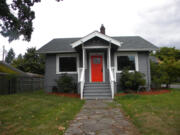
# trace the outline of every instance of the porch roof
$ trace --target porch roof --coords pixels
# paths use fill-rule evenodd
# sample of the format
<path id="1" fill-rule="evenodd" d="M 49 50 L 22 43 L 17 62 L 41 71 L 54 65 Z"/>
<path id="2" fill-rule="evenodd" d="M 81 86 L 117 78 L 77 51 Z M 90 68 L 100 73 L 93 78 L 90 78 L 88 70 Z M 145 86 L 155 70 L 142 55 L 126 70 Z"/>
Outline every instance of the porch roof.
<path id="1" fill-rule="evenodd" d="M 76 41 L 71 44 L 72 48 L 74 48 L 91 39 L 95 37 L 98 37 L 106 41 L 114 44 L 115 45 L 119 46 L 120 47 L 121 46 L 121 42 L 115 39 L 113 39 L 113 38 L 101 33 L 97 31 L 95 31 L 82 38 Z"/>
<path id="2" fill-rule="evenodd" d="M 158 50 L 158 47 L 157 47 L 148 41 L 142 38 L 143 37 L 135 36 L 121 36 L 117 37 L 110 37 L 110 38 L 120 42 L 121 44 L 122 45 L 118 47 L 118 51 L 147 51 Z M 76 52 L 76 49 L 72 47 L 73 43 L 74 43 L 78 44 L 76 42 L 81 40 L 83 38 L 57 38 L 52 40 L 40 48 L 37 52 L 40 53 L 65 53 Z"/>

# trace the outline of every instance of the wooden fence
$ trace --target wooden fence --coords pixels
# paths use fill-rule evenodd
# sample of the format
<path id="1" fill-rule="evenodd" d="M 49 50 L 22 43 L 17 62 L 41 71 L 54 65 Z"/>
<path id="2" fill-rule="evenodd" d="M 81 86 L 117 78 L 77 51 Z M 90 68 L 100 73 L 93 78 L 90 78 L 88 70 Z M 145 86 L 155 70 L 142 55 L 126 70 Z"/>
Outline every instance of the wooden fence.
<path id="1" fill-rule="evenodd" d="M 6 75 L 0 74 L 0 92 L 1 96 L 3 94 L 10 94 L 23 92 L 34 91 L 38 90 L 43 89 L 44 85 L 44 78 L 42 77 L 36 77 L 24 76 L 20 76 Z"/>

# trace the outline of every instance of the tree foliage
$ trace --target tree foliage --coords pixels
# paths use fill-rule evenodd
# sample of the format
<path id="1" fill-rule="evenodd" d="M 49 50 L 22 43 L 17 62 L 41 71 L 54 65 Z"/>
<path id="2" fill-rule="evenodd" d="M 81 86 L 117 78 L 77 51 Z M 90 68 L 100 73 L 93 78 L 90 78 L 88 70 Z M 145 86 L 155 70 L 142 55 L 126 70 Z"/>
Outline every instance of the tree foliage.
<path id="1" fill-rule="evenodd" d="M 33 21 L 35 18 L 35 12 L 31 9 L 34 5 L 34 4 L 39 2 L 42 0 L 12 0 L 11 2 L 7 0 L 1 0 L 0 3 L 0 21 L 1 19 L 0 26 L 0 32 L 4 37 L 8 37 L 10 42 L 11 41 L 18 39 L 22 34 L 24 40 L 29 41 L 30 41 L 32 32 L 33 32 Z M 61 0 L 57 0 L 55 1 L 59 1 Z M 11 3 L 8 3 L 9 2 Z"/>
<path id="2" fill-rule="evenodd" d="M 174 47 L 173 48 L 169 47 L 161 47 L 163 48 L 159 48 L 161 49 L 155 53 L 155 55 L 160 61 L 164 61 L 168 59 L 168 60 L 173 59 L 177 61 L 178 60 L 180 60 L 180 50 L 179 50 Z"/>
<path id="3" fill-rule="evenodd" d="M 33 48 L 28 48 L 26 54 L 25 52 L 24 56 L 20 55 L 13 61 L 12 65 L 21 70 L 25 72 L 28 72 L 40 74 L 44 74 L 44 70 L 45 66 L 44 67 L 45 61 L 45 56 L 41 54 L 42 55 L 37 54 L 36 52 L 36 48 L 32 47 Z"/>
<path id="4" fill-rule="evenodd" d="M 5 59 L 5 62 L 9 64 L 11 64 L 15 57 L 15 53 L 13 49 L 11 48 L 8 53 Z"/>
<path id="5" fill-rule="evenodd" d="M 174 48 L 162 47 L 160 50 L 155 53 L 155 56 L 161 61 L 158 64 L 156 63 L 151 62 L 151 76 L 153 85 L 157 88 L 158 88 L 162 85 L 160 84 L 166 84 L 166 87 L 169 87 L 169 85 L 177 81 L 180 76 L 180 50 Z"/>

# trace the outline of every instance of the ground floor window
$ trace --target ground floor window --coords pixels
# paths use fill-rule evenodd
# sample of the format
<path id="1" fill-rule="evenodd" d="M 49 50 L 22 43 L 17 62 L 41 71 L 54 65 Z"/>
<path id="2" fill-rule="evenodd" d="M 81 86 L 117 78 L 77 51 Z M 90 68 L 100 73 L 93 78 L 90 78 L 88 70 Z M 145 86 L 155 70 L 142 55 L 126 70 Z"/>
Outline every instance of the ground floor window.
<path id="1" fill-rule="evenodd" d="M 56 61 L 56 72 L 57 74 L 66 73 L 77 73 L 78 63 L 78 55 L 74 54 L 59 54 L 58 56 L 57 54 Z"/>
<path id="2" fill-rule="evenodd" d="M 138 69 L 138 58 L 136 53 L 119 53 L 118 55 L 117 53 L 116 60 L 116 65 L 117 71 L 121 72 L 123 69 L 127 68 L 131 71 L 139 70 Z"/>
<path id="3" fill-rule="evenodd" d="M 118 71 L 120 71 L 126 68 L 128 68 L 130 70 L 135 70 L 135 56 L 117 56 L 117 67 Z"/>
<path id="4" fill-rule="evenodd" d="M 77 59 L 76 57 L 59 57 L 59 71 L 62 72 L 76 72 L 77 70 L 77 65 L 76 60 L 77 62 L 76 58 Z"/>

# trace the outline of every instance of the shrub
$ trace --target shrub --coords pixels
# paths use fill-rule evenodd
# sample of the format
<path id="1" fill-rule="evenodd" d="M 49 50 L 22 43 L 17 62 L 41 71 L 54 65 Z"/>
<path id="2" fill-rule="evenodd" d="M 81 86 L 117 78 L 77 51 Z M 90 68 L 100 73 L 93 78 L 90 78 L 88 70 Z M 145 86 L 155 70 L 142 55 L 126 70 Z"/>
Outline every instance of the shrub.
<path id="1" fill-rule="evenodd" d="M 132 91 L 136 91 L 140 88 L 138 87 L 145 85 L 146 82 L 144 78 L 144 74 L 141 73 L 136 71 L 132 72 L 129 72 L 128 69 L 126 69 L 122 71 L 120 80 L 120 84 L 122 88 L 125 92 Z"/>
<path id="2" fill-rule="evenodd" d="M 69 93 L 76 92 L 77 86 L 75 82 L 74 84 L 74 81 L 72 77 L 67 75 L 68 74 L 64 74 L 61 76 L 56 80 L 55 80 L 57 84 L 58 90 L 58 92 L 62 92 Z"/>
<path id="3" fill-rule="evenodd" d="M 160 65 L 157 63 L 155 63 L 151 61 L 150 63 L 151 69 L 151 87 L 155 89 L 158 89 L 162 87 L 160 86 L 164 83 L 162 82 L 164 81 L 166 76 L 161 69 Z"/>

